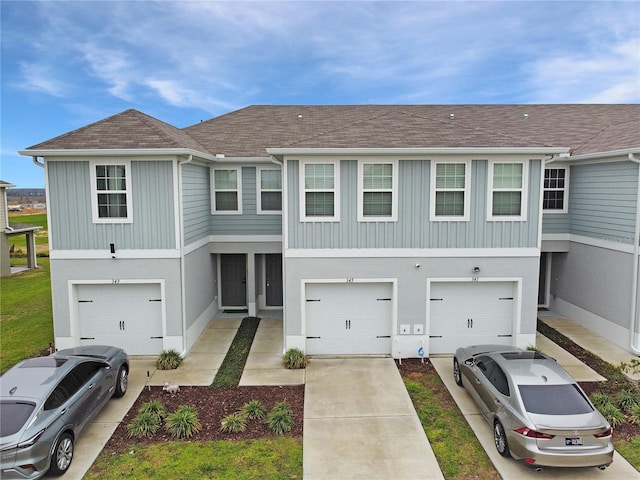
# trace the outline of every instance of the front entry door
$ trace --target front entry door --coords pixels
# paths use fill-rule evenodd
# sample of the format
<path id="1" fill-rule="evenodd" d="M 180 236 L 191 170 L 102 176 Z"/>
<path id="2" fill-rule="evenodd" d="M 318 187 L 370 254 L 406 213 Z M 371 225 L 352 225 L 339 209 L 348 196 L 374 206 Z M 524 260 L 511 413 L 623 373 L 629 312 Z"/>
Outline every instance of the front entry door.
<path id="1" fill-rule="evenodd" d="M 246 254 L 221 254 L 221 303 L 223 307 L 246 307 Z"/>
<path id="2" fill-rule="evenodd" d="M 283 306 L 282 274 L 282 254 L 266 254 L 265 257 L 266 285 L 266 306 Z"/>

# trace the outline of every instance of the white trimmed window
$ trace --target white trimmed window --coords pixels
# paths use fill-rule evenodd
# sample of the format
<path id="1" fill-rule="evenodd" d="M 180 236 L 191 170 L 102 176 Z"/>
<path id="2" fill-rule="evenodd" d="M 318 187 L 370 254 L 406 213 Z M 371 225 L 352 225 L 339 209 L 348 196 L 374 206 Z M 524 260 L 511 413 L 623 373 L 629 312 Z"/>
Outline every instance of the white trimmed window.
<path id="1" fill-rule="evenodd" d="M 543 210 L 547 213 L 568 213 L 568 180 L 569 170 L 565 167 L 545 168 L 544 178 L 543 197 Z"/>
<path id="2" fill-rule="evenodd" d="M 257 210 L 258 214 L 282 213 L 282 174 L 280 169 L 257 168 L 258 177 L 257 184 L 258 189 L 257 194 L 258 203 Z"/>
<path id="3" fill-rule="evenodd" d="M 527 176 L 527 164 L 524 162 L 490 162 L 489 189 L 489 220 L 516 220 L 521 221 L 526 220 Z"/>
<path id="4" fill-rule="evenodd" d="M 358 182 L 359 191 L 358 196 L 358 221 L 397 221 L 397 186 L 398 184 L 396 170 L 397 170 L 397 162 L 374 162 L 358 162 L 359 169 Z"/>
<path id="5" fill-rule="evenodd" d="M 216 168 L 212 170 L 213 200 L 212 213 L 219 214 L 242 214 L 242 208 L 241 173 L 241 167 L 235 168 Z"/>
<path id="6" fill-rule="evenodd" d="M 329 163 L 308 162 L 302 163 L 301 174 L 302 195 L 301 204 L 301 219 L 304 221 L 339 221 L 339 202 L 337 186 L 339 182 L 338 168 L 338 164 L 334 162 Z"/>
<path id="7" fill-rule="evenodd" d="M 431 186 L 430 221 L 469 221 L 470 187 L 470 161 L 464 162 L 435 162 L 431 171 Z"/>
<path id="8" fill-rule="evenodd" d="M 126 161 L 120 162 L 90 162 L 90 169 L 92 200 L 92 215 L 94 223 L 132 223 L 130 168 L 130 162 Z"/>

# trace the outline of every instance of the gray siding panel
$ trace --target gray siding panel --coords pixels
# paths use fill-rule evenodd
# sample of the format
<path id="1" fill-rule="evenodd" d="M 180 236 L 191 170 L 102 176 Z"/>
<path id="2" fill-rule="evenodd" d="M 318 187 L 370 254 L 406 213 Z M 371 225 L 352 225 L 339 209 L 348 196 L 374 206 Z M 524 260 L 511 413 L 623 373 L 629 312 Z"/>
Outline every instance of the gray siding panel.
<path id="1" fill-rule="evenodd" d="M 241 215 L 223 215 L 215 214 L 210 216 L 210 223 L 209 230 L 211 234 L 216 235 L 282 235 L 282 214 L 257 214 L 256 183 L 256 167 L 242 167 L 242 205 L 243 207 Z"/>
<path id="2" fill-rule="evenodd" d="M 544 213 L 543 217 L 542 234 L 565 234 L 569 233 L 570 227 L 570 218 L 569 214 L 553 213 Z M 571 205 L 568 206 L 571 208 Z"/>
<path id="3" fill-rule="evenodd" d="M 541 162 L 537 160 L 531 161 L 529 167 L 529 194 L 527 221 L 487 221 L 487 188 L 488 162 L 484 160 L 473 160 L 472 166 L 470 218 L 468 222 L 429 222 L 430 194 L 430 161 L 418 160 L 400 160 L 399 165 L 398 220 L 394 222 L 357 222 L 357 160 L 344 160 L 340 162 L 340 222 L 300 222 L 299 161 L 289 160 L 287 170 L 289 217 L 289 248 L 519 248 L 536 247 L 539 213 L 539 199 Z"/>
<path id="4" fill-rule="evenodd" d="M 174 229 L 175 221 L 172 161 L 151 161 L 141 162 L 131 161 L 131 203 L 133 223 L 121 224 L 96 224 L 92 223 L 89 162 L 47 162 L 51 223 L 50 237 L 53 250 L 95 250 L 108 249 L 110 243 L 115 243 L 117 249 L 176 249 Z"/>
<path id="5" fill-rule="evenodd" d="M 199 317 L 210 305 L 216 301 L 217 289 L 217 271 L 216 262 L 217 256 L 210 254 L 208 246 L 206 245 L 185 256 L 185 301 L 186 323 L 187 330 L 192 326 Z"/>
<path id="6" fill-rule="evenodd" d="M 183 217 L 184 239 L 186 245 L 205 237 L 209 236 L 209 219 L 211 212 L 210 172 L 208 167 L 191 164 L 182 166 Z"/>
<path id="7" fill-rule="evenodd" d="M 620 241 L 626 243 L 633 243 L 635 228 L 636 207 L 638 188 L 638 165 L 630 162 L 610 163 L 572 166 L 571 170 L 570 203 L 570 233 L 595 238 Z"/>

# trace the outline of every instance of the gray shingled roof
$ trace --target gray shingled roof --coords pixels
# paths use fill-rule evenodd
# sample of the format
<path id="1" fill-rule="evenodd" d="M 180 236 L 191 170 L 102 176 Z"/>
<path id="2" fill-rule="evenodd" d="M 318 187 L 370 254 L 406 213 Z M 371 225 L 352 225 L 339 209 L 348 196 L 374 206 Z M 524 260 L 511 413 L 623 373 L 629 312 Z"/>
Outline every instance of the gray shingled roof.
<path id="1" fill-rule="evenodd" d="M 228 157 L 267 157 L 266 148 L 359 148 L 506 147 L 569 147 L 574 155 L 640 147 L 640 104 L 604 105 L 580 104 L 576 105 L 350 105 L 328 106 L 251 106 L 194 125 L 181 130 L 137 111 L 130 110 L 32 147 L 29 149 L 85 149 L 188 148 L 210 154 L 223 154 Z"/>
<path id="2" fill-rule="evenodd" d="M 32 150 L 105 149 L 174 149 L 179 148 L 192 149 L 204 153 L 208 153 L 206 148 L 201 145 L 186 132 L 173 126 L 133 109 L 129 109 L 123 112 L 28 148 Z"/>

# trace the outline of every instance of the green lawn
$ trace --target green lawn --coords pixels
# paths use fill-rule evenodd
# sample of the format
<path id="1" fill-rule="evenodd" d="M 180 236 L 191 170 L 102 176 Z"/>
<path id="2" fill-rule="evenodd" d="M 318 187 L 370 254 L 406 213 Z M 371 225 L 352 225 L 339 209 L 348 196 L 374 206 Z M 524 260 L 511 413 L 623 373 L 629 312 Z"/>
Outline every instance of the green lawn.
<path id="1" fill-rule="evenodd" d="M 37 354 L 43 348 L 48 347 L 53 340 L 53 329 L 49 264 L 49 258 L 38 258 L 39 268 L 8 277 L 0 278 L 0 373 L 4 373 L 9 368 L 23 359 Z"/>
<path id="2" fill-rule="evenodd" d="M 177 479 L 190 480 L 215 478 L 220 480 L 253 479 L 302 479 L 302 443 L 300 439 L 286 438 L 279 438 L 271 440 L 224 441 L 212 442 L 170 442 L 142 448 L 131 448 L 125 454 L 113 455 L 103 452 L 97 459 L 88 473 L 84 476 L 84 480 L 121 479 L 134 479 L 153 478 L 157 480 L 172 480 Z"/>

